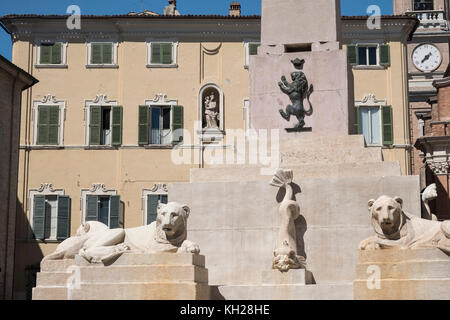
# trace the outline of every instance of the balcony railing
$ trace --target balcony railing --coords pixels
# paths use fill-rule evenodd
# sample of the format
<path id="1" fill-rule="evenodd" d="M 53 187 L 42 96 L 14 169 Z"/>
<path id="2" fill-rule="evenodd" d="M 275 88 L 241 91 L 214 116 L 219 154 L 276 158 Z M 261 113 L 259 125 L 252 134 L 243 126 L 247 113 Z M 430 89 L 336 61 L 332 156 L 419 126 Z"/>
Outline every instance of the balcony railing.
<path id="1" fill-rule="evenodd" d="M 407 11 L 406 14 L 416 17 L 420 20 L 420 28 L 439 28 L 445 30 L 449 30 L 449 24 L 445 16 L 445 11 L 441 10 L 428 10 L 426 11 Z"/>

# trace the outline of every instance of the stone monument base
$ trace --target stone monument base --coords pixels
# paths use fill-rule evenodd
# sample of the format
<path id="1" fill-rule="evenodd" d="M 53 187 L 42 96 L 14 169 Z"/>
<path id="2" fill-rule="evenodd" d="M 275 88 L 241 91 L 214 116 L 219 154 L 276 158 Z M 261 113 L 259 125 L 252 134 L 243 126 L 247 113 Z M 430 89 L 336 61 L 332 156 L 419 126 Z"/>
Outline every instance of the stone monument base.
<path id="1" fill-rule="evenodd" d="M 286 132 L 290 133 L 297 132 L 312 132 L 312 127 L 305 127 L 303 128 L 285 128 Z"/>
<path id="2" fill-rule="evenodd" d="M 262 271 L 262 285 L 304 285 L 313 284 L 313 276 L 311 272 L 307 270 L 303 269 L 292 269 L 286 272 L 281 272 L 278 270 Z"/>
<path id="3" fill-rule="evenodd" d="M 439 249 L 419 249 L 411 250 L 388 249 L 384 250 L 360 251 L 359 260 L 357 267 L 357 276 L 354 282 L 354 296 L 356 300 L 436 300 L 441 299 L 446 300 L 450 299 L 450 257 Z"/>
<path id="4" fill-rule="evenodd" d="M 99 265 L 87 265 L 82 258 L 76 256 L 75 260 L 61 260 L 45 261 L 41 263 L 41 271 L 37 276 L 37 286 L 33 290 L 33 300 L 206 300 L 210 299 L 210 288 L 208 284 L 208 271 L 205 267 L 205 257 L 200 255 L 164 253 L 154 254 L 145 254 L 125 253 L 109 266 Z"/>

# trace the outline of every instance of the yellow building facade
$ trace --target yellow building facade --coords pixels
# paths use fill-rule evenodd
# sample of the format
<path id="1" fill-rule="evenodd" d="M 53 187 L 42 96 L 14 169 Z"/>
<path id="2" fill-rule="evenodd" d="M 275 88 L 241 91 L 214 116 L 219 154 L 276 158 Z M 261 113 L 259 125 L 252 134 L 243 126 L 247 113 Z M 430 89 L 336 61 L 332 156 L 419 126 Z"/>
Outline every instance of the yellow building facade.
<path id="1" fill-rule="evenodd" d="M 115 227 L 136 227 L 153 221 L 157 201 L 167 201 L 167 183 L 189 181 L 190 169 L 201 167 L 201 161 L 184 164 L 175 163 L 173 157 L 174 146 L 192 151 L 192 156 L 201 158 L 206 149 L 233 149 L 233 142 L 226 135 L 234 129 L 248 130 L 249 55 L 255 54 L 260 37 L 260 16 L 149 16 L 122 15 L 118 16 L 82 16 L 80 29 L 67 29 L 66 16 L 5 16 L 0 19 L 12 33 L 14 39 L 12 61 L 41 81 L 23 94 L 21 126 L 15 272 L 14 283 L 16 300 L 29 296 L 42 257 L 52 252 L 63 239 L 74 233 L 83 221 L 95 219 Z M 355 65 L 353 69 L 355 88 L 355 106 L 371 108 L 392 107 L 392 143 L 383 147 L 385 161 L 399 161 L 404 174 L 409 174 L 409 134 L 406 41 L 415 28 L 416 18 L 383 17 L 380 29 L 368 30 L 364 20 L 354 17 L 343 17 L 343 42 L 347 45 L 376 46 L 377 65 L 370 65 L 371 54 L 367 48 L 367 66 Z M 206 100 L 212 100 L 217 104 L 216 126 L 207 131 L 203 107 Z M 379 46 L 389 44 L 389 65 L 380 66 Z M 386 124 L 380 121 L 380 140 Z"/>

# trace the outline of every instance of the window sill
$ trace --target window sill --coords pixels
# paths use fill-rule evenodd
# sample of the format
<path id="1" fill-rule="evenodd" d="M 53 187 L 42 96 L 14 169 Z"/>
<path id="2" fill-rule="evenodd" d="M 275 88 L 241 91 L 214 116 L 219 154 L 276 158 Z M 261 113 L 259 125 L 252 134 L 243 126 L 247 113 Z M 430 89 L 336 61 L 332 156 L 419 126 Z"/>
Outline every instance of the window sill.
<path id="1" fill-rule="evenodd" d="M 140 145 L 140 147 L 144 147 L 146 149 L 172 149 L 175 147 L 171 144 L 167 145 L 159 145 L 156 144 L 152 145 Z"/>
<path id="2" fill-rule="evenodd" d="M 147 64 L 146 67 L 149 68 L 178 68 L 178 64 L 162 65 L 164 64 L 157 65 L 159 64 Z"/>
<path id="3" fill-rule="evenodd" d="M 35 64 L 34 67 L 38 69 L 67 69 L 68 67 L 68 65 L 66 64 Z"/>
<path id="4" fill-rule="evenodd" d="M 84 147 L 85 150 L 116 150 L 120 148 L 121 146 L 104 145 L 100 145 L 92 146 L 89 145 Z"/>
<path id="5" fill-rule="evenodd" d="M 64 149 L 64 146 L 60 145 L 31 145 L 33 146 L 28 146 L 28 149 L 37 150 L 53 150 Z"/>
<path id="6" fill-rule="evenodd" d="M 112 65 L 104 64 L 94 65 L 90 64 L 85 66 L 87 67 L 85 68 L 90 69 L 98 69 L 96 68 L 103 69 L 117 69 L 120 67 L 117 65 Z"/>
<path id="7" fill-rule="evenodd" d="M 358 70 L 383 70 L 387 69 L 387 67 L 381 66 L 372 66 L 356 65 L 358 66 L 353 66 L 353 69 Z"/>
<path id="8" fill-rule="evenodd" d="M 42 243 L 45 244 L 58 244 L 64 241 L 65 240 L 49 239 L 42 240 L 38 239 L 29 239 L 28 242 Z"/>

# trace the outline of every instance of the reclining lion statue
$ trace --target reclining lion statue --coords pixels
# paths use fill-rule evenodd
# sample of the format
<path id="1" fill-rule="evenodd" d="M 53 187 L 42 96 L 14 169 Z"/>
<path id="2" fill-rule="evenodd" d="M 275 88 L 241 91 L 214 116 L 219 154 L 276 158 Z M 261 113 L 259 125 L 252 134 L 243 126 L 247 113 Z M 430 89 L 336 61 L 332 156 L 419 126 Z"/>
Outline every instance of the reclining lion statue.
<path id="1" fill-rule="evenodd" d="M 450 255 L 450 221 L 441 222 L 437 221 L 431 221 L 414 216 L 403 211 L 403 200 L 398 197 L 393 198 L 386 196 L 382 196 L 376 200 L 370 200 L 368 204 L 373 227 L 376 235 L 365 240 L 360 243 L 360 250 L 370 250 L 396 248 L 405 249 L 434 248 L 438 248 Z"/>
<path id="2" fill-rule="evenodd" d="M 105 225 L 99 222 L 90 221 L 82 225 L 75 236 L 67 239 L 58 246 L 56 252 L 44 258 L 44 260 L 73 259 L 77 254 L 90 263 L 107 263 L 116 258 L 125 252 L 142 253 L 155 253 L 162 252 L 185 253 L 191 253 L 198 254 L 200 250 L 198 245 L 190 241 L 186 240 L 187 236 L 187 222 L 190 212 L 190 207 L 172 202 L 167 204 L 159 204 L 157 208 L 157 220 L 149 225 L 135 228 L 123 229 L 110 229 Z"/>

